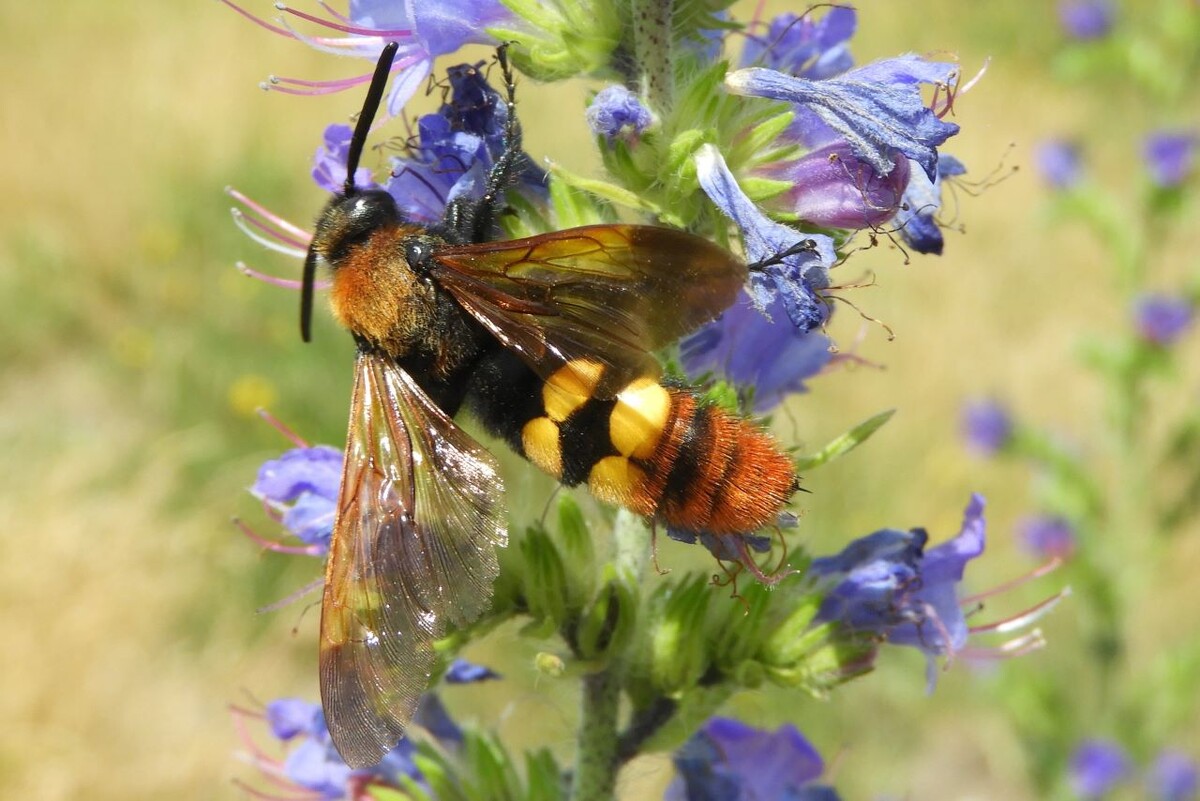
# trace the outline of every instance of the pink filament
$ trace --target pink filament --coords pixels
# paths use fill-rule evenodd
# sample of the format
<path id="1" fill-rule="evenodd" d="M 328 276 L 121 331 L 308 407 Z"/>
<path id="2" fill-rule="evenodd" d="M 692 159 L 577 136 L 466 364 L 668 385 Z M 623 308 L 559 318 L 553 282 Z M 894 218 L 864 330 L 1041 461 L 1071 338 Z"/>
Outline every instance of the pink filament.
<path id="1" fill-rule="evenodd" d="M 410 29 L 370 29 L 351 25 L 347 25 L 323 19 L 291 8 L 282 3 L 277 3 L 275 8 L 327 28 L 351 34 L 364 36 L 388 38 L 393 37 L 410 37 L 414 32 Z"/>

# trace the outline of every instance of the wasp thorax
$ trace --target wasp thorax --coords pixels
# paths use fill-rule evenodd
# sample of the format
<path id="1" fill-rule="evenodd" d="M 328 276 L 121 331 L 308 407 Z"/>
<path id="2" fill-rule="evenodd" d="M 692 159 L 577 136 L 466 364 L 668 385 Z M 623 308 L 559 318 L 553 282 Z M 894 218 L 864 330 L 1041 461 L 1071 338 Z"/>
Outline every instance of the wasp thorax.
<path id="1" fill-rule="evenodd" d="M 360 337 L 395 356 L 405 353 L 423 336 L 426 321 L 435 303 L 435 291 L 428 281 L 417 274 L 409 264 L 408 254 L 412 240 L 424 236 L 423 229 L 404 220 L 391 196 L 383 190 L 370 190 L 333 198 L 317 223 L 311 247 L 332 269 L 331 301 L 333 313 L 342 324 Z"/>

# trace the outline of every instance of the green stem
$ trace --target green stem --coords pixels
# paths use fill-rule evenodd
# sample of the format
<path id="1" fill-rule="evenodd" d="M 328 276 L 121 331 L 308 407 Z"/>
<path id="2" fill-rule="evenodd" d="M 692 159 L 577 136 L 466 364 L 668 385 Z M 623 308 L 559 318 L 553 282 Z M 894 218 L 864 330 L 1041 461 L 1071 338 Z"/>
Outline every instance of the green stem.
<path id="1" fill-rule="evenodd" d="M 617 748 L 618 744 L 617 727 L 620 692 L 620 682 L 612 666 L 598 672 L 586 675 L 583 680 L 582 708 L 577 741 L 575 768 L 570 797 L 572 801 L 606 801 L 613 798 L 618 768 Z"/>
<path id="2" fill-rule="evenodd" d="M 662 116 L 670 110 L 672 103 L 673 74 L 672 59 L 672 16 L 674 3 L 670 0 L 632 0 L 633 33 L 635 58 L 640 73 L 645 83 L 645 93 L 650 105 Z"/>

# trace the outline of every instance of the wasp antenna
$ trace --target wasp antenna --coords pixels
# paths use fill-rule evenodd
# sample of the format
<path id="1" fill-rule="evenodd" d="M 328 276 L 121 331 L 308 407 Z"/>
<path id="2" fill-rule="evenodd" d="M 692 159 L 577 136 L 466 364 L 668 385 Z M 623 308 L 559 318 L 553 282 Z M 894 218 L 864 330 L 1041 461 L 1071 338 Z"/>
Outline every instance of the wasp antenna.
<path id="1" fill-rule="evenodd" d="M 811 239 L 806 239 L 795 243 L 784 250 L 770 257 L 748 264 L 747 269 L 752 272 L 759 271 L 775 264 L 781 263 L 790 257 L 805 252 L 815 252 L 817 248 L 817 242 Z"/>
<path id="2" fill-rule="evenodd" d="M 314 300 L 314 289 L 317 261 L 317 255 L 315 251 L 310 249 L 307 254 L 304 264 L 302 276 L 301 289 L 300 324 L 302 340 L 307 343 L 311 341 L 311 325 Z"/>
<path id="3" fill-rule="evenodd" d="M 397 42 L 390 42 L 384 48 L 379 58 L 350 143 L 346 166 L 347 174 L 343 193 L 348 196 L 355 193 L 354 178 L 370 127 L 380 104 L 398 46 Z"/>

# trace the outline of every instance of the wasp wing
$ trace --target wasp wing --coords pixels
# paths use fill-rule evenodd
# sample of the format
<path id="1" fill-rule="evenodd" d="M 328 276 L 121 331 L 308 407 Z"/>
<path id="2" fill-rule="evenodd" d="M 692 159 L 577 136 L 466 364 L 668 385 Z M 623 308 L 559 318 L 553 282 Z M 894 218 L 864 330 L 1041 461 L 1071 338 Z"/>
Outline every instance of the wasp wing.
<path id="1" fill-rule="evenodd" d="M 408 374 L 382 355 L 358 354 L 341 489 L 327 566 L 321 619 L 320 674 L 323 709 L 334 744 L 351 768 L 374 766 L 400 739 L 429 680 L 434 660 L 434 644 L 449 625 L 462 626 L 479 617 L 488 607 L 498 567 L 495 549 L 506 544 L 506 519 L 502 501 L 502 484 L 494 459 L 430 400 Z"/>
<path id="2" fill-rule="evenodd" d="M 658 374 L 660 367 L 651 352 L 672 343 L 712 319 L 731 304 L 747 276 L 746 266 L 730 252 L 700 237 L 669 228 L 631 225 L 594 225 L 509 241 L 446 247 L 434 253 L 434 278 L 507 347 L 519 354 L 538 373 L 546 378 L 571 359 L 585 357 L 600 361 L 606 368 L 600 395 L 618 391 L 631 377 Z"/>

